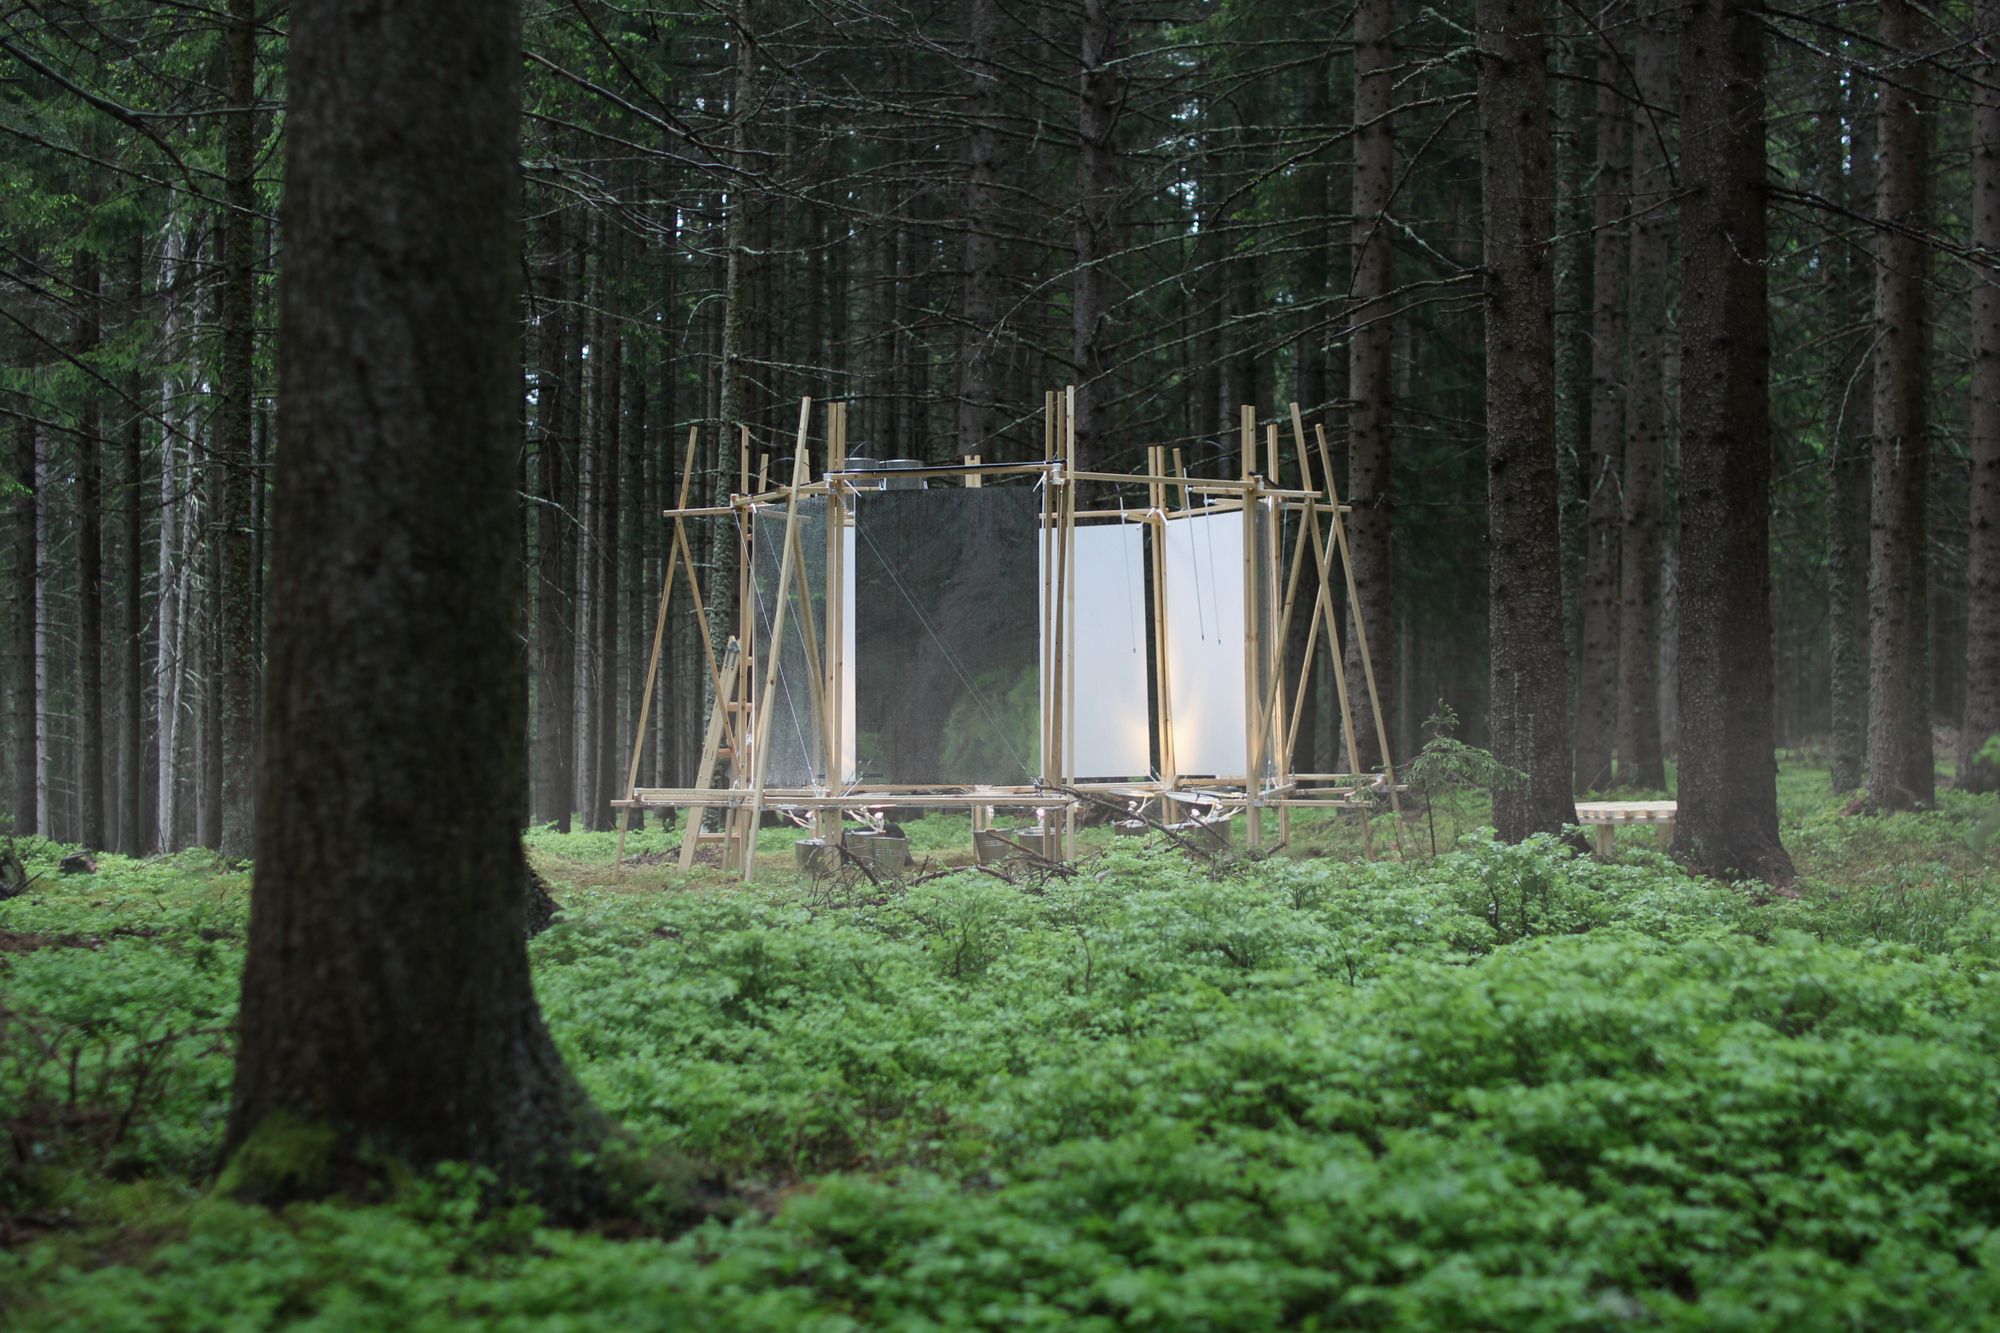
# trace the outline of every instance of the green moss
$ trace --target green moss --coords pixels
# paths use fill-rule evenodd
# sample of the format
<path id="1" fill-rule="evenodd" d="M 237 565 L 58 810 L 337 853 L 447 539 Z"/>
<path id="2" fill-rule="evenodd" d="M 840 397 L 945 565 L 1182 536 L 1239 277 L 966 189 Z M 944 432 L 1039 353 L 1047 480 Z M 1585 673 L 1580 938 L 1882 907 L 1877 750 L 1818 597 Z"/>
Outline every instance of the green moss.
<path id="1" fill-rule="evenodd" d="M 322 1122 L 310 1120 L 286 1109 L 267 1114 L 231 1159 L 217 1183 L 216 1194 L 246 1202 L 275 1202 L 321 1195 L 326 1191 L 331 1160 L 340 1137 L 336 1130 Z"/>

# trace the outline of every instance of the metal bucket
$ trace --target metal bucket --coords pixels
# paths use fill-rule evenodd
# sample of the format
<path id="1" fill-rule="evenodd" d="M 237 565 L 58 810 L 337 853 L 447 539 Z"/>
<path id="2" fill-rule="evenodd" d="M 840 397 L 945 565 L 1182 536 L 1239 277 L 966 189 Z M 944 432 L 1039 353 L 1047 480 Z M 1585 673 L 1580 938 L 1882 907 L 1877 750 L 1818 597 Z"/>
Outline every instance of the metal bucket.
<path id="1" fill-rule="evenodd" d="M 816 876 L 830 874 L 839 869 L 840 859 L 836 851 L 822 837 L 795 841 L 795 857 L 798 873 Z"/>
<path id="2" fill-rule="evenodd" d="M 907 839 L 890 837 L 874 832 L 849 832 L 843 838 L 844 845 L 851 858 L 867 865 L 877 873 L 897 873 L 910 864 Z"/>
<path id="3" fill-rule="evenodd" d="M 892 477 L 885 479 L 884 490 L 927 490 L 927 480 L 921 477 L 913 478 L 897 478 Z M 898 470 L 921 469 L 928 465 L 921 460 L 907 459 L 888 459 L 877 465 L 881 470 Z"/>
<path id="4" fill-rule="evenodd" d="M 1200 818 L 1169 826 L 1171 830 L 1196 848 L 1212 851 L 1228 847 L 1231 841 L 1231 820 L 1226 815 L 1206 818 Z"/>
<path id="5" fill-rule="evenodd" d="M 1022 830 L 999 829 L 989 830 L 975 830 L 973 836 L 976 855 L 980 864 L 990 864 L 1018 858 L 1031 854 L 1053 860 L 1059 856 L 1056 836 L 1033 828 Z"/>

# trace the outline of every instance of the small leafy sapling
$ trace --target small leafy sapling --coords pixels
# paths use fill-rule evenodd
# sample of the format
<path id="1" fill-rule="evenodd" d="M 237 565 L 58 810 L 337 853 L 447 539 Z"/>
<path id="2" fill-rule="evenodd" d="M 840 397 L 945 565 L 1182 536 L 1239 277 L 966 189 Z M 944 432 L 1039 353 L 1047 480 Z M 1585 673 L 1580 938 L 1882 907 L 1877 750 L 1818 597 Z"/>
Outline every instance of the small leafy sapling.
<path id="1" fill-rule="evenodd" d="M 1460 725 L 1458 715 L 1443 699 L 1422 726 L 1432 734 L 1404 773 L 1407 783 L 1425 799 L 1432 854 L 1437 855 L 1435 809 L 1442 802 L 1452 822 L 1451 841 L 1455 843 L 1462 824 L 1462 803 L 1471 792 L 1502 790 L 1525 775 L 1496 759 L 1490 752 L 1457 740 L 1451 733 Z"/>

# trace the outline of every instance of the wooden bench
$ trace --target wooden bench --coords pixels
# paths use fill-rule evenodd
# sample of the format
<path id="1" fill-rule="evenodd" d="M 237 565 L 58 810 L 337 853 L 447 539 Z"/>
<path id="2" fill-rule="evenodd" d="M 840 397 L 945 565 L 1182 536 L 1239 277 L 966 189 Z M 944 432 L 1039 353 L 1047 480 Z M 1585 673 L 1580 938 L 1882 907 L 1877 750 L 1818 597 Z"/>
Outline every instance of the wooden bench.
<path id="1" fill-rule="evenodd" d="M 1660 829 L 1660 840 L 1663 850 L 1673 841 L 1677 816 L 1677 802 L 1669 800 L 1658 801 L 1625 801 L 1579 802 L 1576 807 L 1578 825 L 1595 826 L 1596 853 L 1602 858 L 1609 859 L 1613 853 L 1616 830 L 1622 827 L 1656 827 Z"/>

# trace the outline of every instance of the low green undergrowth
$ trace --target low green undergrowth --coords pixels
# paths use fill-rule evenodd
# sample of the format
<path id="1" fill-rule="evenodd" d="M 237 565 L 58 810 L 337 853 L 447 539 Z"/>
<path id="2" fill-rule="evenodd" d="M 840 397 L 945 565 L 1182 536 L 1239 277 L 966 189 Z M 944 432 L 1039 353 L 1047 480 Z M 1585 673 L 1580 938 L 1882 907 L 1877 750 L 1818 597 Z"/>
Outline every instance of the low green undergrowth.
<path id="1" fill-rule="evenodd" d="M 226 1082 L 242 893 L 194 870 L 109 865 L 99 881 L 0 904 L 0 928 L 46 942 L 4 955 L 0 1099 L 45 1109 L 19 1122 L 5 1188 L 22 1237 L 0 1262 L 4 1317 L 25 1328 L 941 1329 L 945 1328 L 1848 1329 L 1992 1327 L 2000 1304 L 2000 999 L 1989 872 L 1956 838 L 1971 809 L 1842 830 L 1829 810 L 1787 814 L 1809 876 L 1797 901 L 1691 879 L 1649 850 L 1604 866 L 1545 840 L 1510 848 L 1475 839 L 1407 866 L 1282 858 L 1202 868 L 1153 843 L 1119 838 L 1074 874 L 1015 885 L 972 871 L 912 884 L 566 893 L 564 918 L 531 946 L 542 1003 L 567 1057 L 602 1105 L 644 1140 L 714 1161 L 755 1208 L 671 1241 L 543 1230 L 529 1209 L 480 1210 L 476 1178 L 448 1171 L 382 1206 L 308 1205 L 272 1215 L 204 1197 Z M 1879 883 L 1813 877 L 1838 840 L 1873 864 L 1886 837 L 1907 865 L 1945 867 Z M 136 1107 L 114 1146 L 91 1124 L 122 1099 Z"/>

